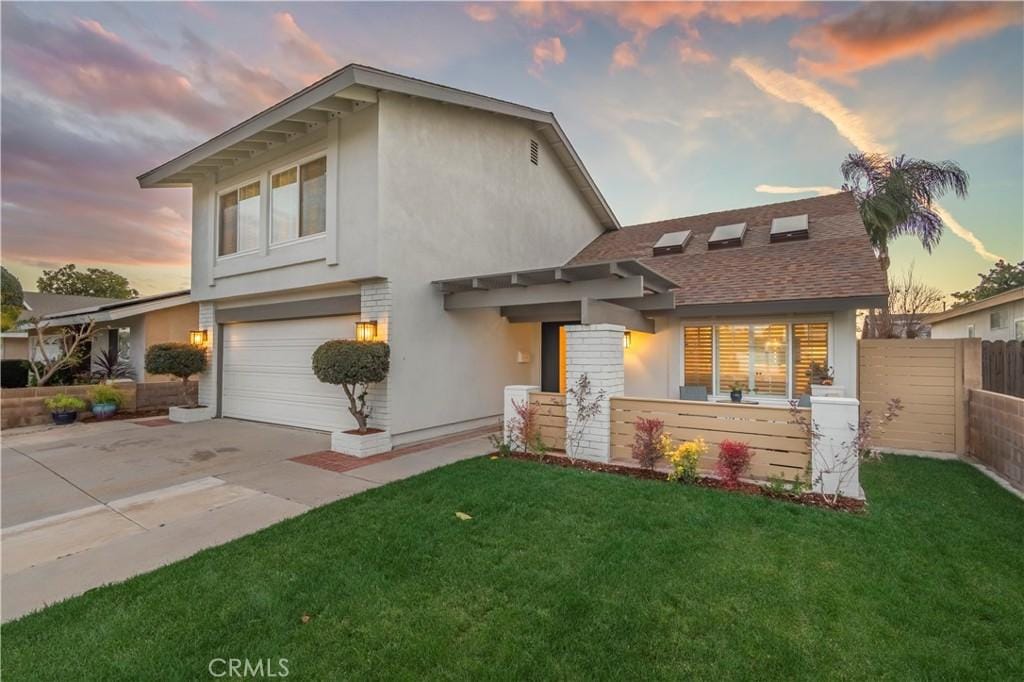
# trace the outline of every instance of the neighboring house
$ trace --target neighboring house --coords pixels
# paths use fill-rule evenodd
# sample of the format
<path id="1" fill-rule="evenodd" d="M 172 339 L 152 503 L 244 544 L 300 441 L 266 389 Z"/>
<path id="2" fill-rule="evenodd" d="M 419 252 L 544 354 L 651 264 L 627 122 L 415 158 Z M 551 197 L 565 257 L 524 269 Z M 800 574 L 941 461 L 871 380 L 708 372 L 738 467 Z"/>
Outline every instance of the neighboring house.
<path id="1" fill-rule="evenodd" d="M 807 391 L 804 370 L 812 359 L 834 366 L 837 385 L 856 386 L 856 308 L 883 305 L 888 291 L 850 193 L 622 228 L 552 113 L 352 64 L 139 178 L 141 187 L 192 187 L 192 299 L 199 303 L 199 323 L 210 335 L 211 368 L 200 379 L 200 398 L 217 415 L 332 431 L 352 425 L 341 389 L 316 381 L 309 356 L 324 339 L 355 337 L 357 321 L 375 321 L 375 336 L 391 345 L 392 363 L 388 380 L 370 389 L 371 426 L 390 431 L 395 445 L 487 423 L 503 413 L 502 388 L 514 384 L 541 384 L 549 391 L 565 387 L 564 323 L 617 324 L 631 330 L 625 370 L 626 394 L 677 399 L 680 384 L 705 386 L 712 395 L 727 394 L 733 381 L 747 384 L 764 400 L 782 403 Z"/>
<path id="2" fill-rule="evenodd" d="M 927 316 L 924 321 L 932 326 L 932 338 L 942 339 L 951 338 L 979 338 L 992 341 L 1001 340 L 1024 340 L 1024 287 L 1019 287 L 975 302 L 954 306 L 945 311 Z"/>
<path id="3" fill-rule="evenodd" d="M 17 321 L 22 324 L 44 316 L 94 305 L 115 302 L 121 299 L 86 296 L 55 294 L 27 291 L 23 295 L 23 310 Z M 26 360 L 31 356 L 36 360 L 42 360 L 37 339 L 27 331 L 21 330 L 4 332 L 0 336 L 2 340 L 2 359 L 7 360 L 13 359 Z"/>
<path id="4" fill-rule="evenodd" d="M 883 311 L 878 311 L 875 316 L 864 315 L 861 333 L 861 338 L 931 338 L 931 325 L 923 321 L 927 314 L 889 314 Z"/>
<path id="5" fill-rule="evenodd" d="M 168 381 L 174 378 L 164 375 L 150 375 L 145 372 L 144 362 L 145 350 L 154 344 L 168 342 L 188 343 L 190 332 L 199 328 L 199 305 L 191 301 L 188 290 L 179 291 L 126 300 L 99 299 L 100 303 L 40 316 L 39 321 L 47 334 L 55 335 L 65 326 L 87 324 L 91 321 L 95 322 L 95 332 L 91 343 L 92 369 L 96 370 L 96 357 L 110 349 L 116 349 L 119 357 L 131 365 L 137 382 L 153 382 Z"/>

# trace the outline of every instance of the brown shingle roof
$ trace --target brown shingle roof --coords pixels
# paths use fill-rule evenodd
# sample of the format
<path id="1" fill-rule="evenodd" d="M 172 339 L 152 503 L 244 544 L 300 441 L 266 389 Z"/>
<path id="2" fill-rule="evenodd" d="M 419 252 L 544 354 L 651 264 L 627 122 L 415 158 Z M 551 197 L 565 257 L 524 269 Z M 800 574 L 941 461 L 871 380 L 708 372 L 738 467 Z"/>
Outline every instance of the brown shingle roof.
<path id="1" fill-rule="evenodd" d="M 677 306 L 876 296 L 888 294 L 885 277 L 875 257 L 853 197 L 849 192 L 636 225 L 600 235 L 570 261 L 570 265 L 634 258 L 678 284 L 675 296 Z M 808 214 L 809 238 L 801 241 L 769 243 L 769 235 L 772 218 Z M 747 231 L 741 246 L 708 252 L 707 239 L 716 225 L 747 222 Z M 652 257 L 652 246 L 664 233 L 691 229 L 693 233 L 683 253 Z"/>

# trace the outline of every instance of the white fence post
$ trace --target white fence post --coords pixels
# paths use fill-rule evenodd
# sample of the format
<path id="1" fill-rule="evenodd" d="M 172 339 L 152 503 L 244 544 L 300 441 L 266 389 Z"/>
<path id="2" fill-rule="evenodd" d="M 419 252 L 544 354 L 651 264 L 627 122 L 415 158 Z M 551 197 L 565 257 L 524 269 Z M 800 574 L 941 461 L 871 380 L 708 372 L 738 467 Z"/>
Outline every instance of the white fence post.
<path id="1" fill-rule="evenodd" d="M 599 412 L 585 424 L 577 424 L 577 403 L 567 392 L 566 401 L 566 446 L 567 454 L 587 459 L 607 462 L 611 459 L 610 398 L 624 395 L 624 369 L 623 342 L 625 327 L 618 325 L 608 324 L 566 325 L 566 389 L 572 389 L 583 374 L 588 376 L 591 386 L 591 399 L 601 391 L 605 392 Z M 578 437 L 578 452 L 573 453 L 571 439 L 574 434 Z"/>
<path id="2" fill-rule="evenodd" d="M 816 437 L 812 439 L 811 459 L 813 488 L 815 492 L 830 495 L 838 495 L 863 500 L 864 496 L 859 480 L 859 454 L 857 448 L 857 435 L 859 420 L 859 401 L 854 398 L 811 396 L 811 417 Z"/>
<path id="3" fill-rule="evenodd" d="M 509 442 L 512 436 L 509 432 L 510 428 L 510 424 L 514 423 L 516 415 L 515 404 L 522 405 L 528 403 L 530 393 L 540 391 L 541 386 L 527 385 L 511 385 L 504 388 L 504 402 L 503 421 L 502 425 L 504 441 Z"/>

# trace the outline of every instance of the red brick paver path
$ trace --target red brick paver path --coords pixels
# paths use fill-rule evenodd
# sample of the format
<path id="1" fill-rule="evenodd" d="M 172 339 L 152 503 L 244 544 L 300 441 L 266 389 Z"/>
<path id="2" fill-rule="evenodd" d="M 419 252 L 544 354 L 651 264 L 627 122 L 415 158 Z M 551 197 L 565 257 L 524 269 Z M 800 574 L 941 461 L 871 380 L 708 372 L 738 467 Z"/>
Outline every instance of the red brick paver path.
<path id="1" fill-rule="evenodd" d="M 497 431 L 497 426 L 486 426 L 430 440 L 422 441 L 395 449 L 382 454 L 361 458 L 330 451 L 319 451 L 291 458 L 292 461 L 316 467 L 334 472 L 341 473 L 372 464 L 423 451 L 448 444 L 459 442 Z"/>

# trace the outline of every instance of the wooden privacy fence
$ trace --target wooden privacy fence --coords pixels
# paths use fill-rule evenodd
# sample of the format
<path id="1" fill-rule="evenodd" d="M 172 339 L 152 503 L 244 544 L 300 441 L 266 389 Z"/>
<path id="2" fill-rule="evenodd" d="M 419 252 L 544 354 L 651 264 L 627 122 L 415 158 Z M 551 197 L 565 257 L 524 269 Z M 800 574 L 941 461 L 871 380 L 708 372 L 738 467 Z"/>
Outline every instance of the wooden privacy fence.
<path id="1" fill-rule="evenodd" d="M 983 341 L 981 355 L 982 389 L 989 391 L 1019 397 L 1024 397 L 1024 342 L 1017 340 L 1013 341 Z"/>
<path id="2" fill-rule="evenodd" d="M 885 412 L 888 400 L 899 397 L 904 408 L 883 434 L 875 434 L 874 443 L 876 447 L 898 450 L 965 454 L 967 450 L 968 430 L 967 419 L 967 389 L 981 387 L 981 343 L 979 339 L 864 339 L 859 342 L 858 394 L 862 416 L 868 411 L 879 416 Z"/>
<path id="3" fill-rule="evenodd" d="M 611 460 L 630 460 L 637 417 L 661 419 L 664 423 L 664 430 L 676 443 L 703 437 L 710 451 L 699 463 L 700 473 L 712 473 L 717 460 L 719 443 L 726 439 L 744 442 L 751 446 L 753 456 L 749 473 L 750 478 L 766 480 L 772 477 L 807 480 L 810 470 L 810 444 L 803 428 L 792 422 L 793 416 L 788 407 L 721 404 L 706 402 L 615 397 L 611 399 Z M 800 408 L 801 412 L 810 417 L 810 409 Z"/>
<path id="4" fill-rule="evenodd" d="M 565 450 L 566 418 L 565 395 L 560 393 L 542 392 L 532 392 L 530 396 L 530 405 L 537 408 L 539 428 L 541 439 L 548 448 L 559 450 Z"/>

